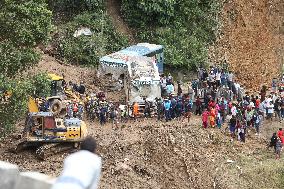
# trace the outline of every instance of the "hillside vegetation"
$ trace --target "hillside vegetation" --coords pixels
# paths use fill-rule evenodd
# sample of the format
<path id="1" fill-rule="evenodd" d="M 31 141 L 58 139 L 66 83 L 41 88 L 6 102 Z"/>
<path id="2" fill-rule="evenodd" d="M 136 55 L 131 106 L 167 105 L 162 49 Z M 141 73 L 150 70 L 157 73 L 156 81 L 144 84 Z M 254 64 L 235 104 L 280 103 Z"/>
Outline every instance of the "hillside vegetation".
<path id="1" fill-rule="evenodd" d="M 128 46 L 130 41 L 128 36 L 118 31 L 113 25 L 114 16 L 107 12 L 106 5 L 112 6 L 114 1 L 92 0 L 2 0 L 0 6 L 0 60 L 0 88 L 1 96 L 10 96 L 9 102 L 0 104 L 0 112 L 6 112 L 0 119 L 0 125 L 2 134 L 13 130 L 13 126 L 22 116 L 26 111 L 28 96 L 45 96 L 48 89 L 48 83 L 46 74 L 38 74 L 37 79 L 22 77 L 22 72 L 36 65 L 40 61 L 41 53 L 38 48 L 67 64 L 96 67 L 100 57 Z M 120 12 L 128 25 L 133 29 L 137 41 L 163 44 L 165 48 L 166 64 L 186 69 L 194 69 L 197 65 L 206 63 L 208 45 L 214 41 L 218 22 L 218 13 L 220 6 L 217 0 L 167 1 L 123 0 L 117 1 L 121 8 Z M 81 28 L 89 28 L 92 34 L 74 37 L 74 33 Z"/>
<path id="2" fill-rule="evenodd" d="M 183 68 L 184 69 L 194 69 L 201 64 L 206 65 L 207 59 L 208 46 L 215 40 L 219 24 L 218 19 L 218 15 L 221 8 L 221 1 L 215 0 L 190 0 L 192 1 L 184 0 L 122 0 L 122 13 L 127 23 L 137 31 L 136 37 L 140 40 L 165 45 L 165 50 L 166 64 Z"/>

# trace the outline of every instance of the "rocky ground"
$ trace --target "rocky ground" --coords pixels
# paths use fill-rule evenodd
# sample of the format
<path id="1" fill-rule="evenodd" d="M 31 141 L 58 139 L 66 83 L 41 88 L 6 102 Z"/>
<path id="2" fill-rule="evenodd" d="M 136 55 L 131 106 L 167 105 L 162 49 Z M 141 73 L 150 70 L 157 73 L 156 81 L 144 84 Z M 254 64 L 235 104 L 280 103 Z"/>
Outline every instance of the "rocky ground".
<path id="1" fill-rule="evenodd" d="M 225 131 L 225 126 L 220 130 L 215 128 L 203 130 L 201 127 L 200 117 L 194 116 L 189 123 L 185 123 L 175 120 L 171 122 L 158 122 L 154 119 L 142 119 L 138 122 L 130 121 L 126 124 L 120 124 L 119 130 L 113 130 L 110 124 L 102 127 L 96 122 L 92 124 L 88 122 L 90 135 L 94 136 L 97 140 L 99 145 L 98 151 L 103 160 L 102 176 L 101 181 L 100 188 L 281 188 L 282 185 L 281 176 L 284 170 L 282 167 L 284 160 L 274 160 L 272 150 L 266 150 L 266 143 L 272 132 L 276 131 L 281 125 L 278 121 L 270 122 L 266 122 L 262 128 L 262 132 L 261 136 L 255 136 L 253 130 L 249 134 L 246 143 L 240 143 L 236 141 L 231 142 Z M 32 149 L 24 151 L 18 154 L 10 153 L 9 149 L 16 141 L 15 137 L 21 130 L 21 124 L 19 124 L 17 132 L 7 138 L 1 143 L 0 158 L 2 160 L 18 164 L 22 170 L 37 171 L 55 176 L 58 176 L 62 168 L 63 159 L 71 152 L 57 154 L 48 158 L 44 161 L 37 160 Z"/>
<path id="2" fill-rule="evenodd" d="M 231 70 L 236 74 L 236 79 L 248 89 L 252 89 L 254 91 L 258 91 L 263 84 L 270 86 L 273 77 L 278 77 L 284 64 L 284 53 L 283 49 L 284 45 L 284 27 L 283 23 L 284 17 L 284 2 L 280 0 L 229 0 L 225 1 L 221 16 L 221 25 L 219 33 L 220 35 L 217 41 L 210 49 L 210 59 L 214 64 L 217 62 L 222 63 L 225 59 L 229 65 Z"/>

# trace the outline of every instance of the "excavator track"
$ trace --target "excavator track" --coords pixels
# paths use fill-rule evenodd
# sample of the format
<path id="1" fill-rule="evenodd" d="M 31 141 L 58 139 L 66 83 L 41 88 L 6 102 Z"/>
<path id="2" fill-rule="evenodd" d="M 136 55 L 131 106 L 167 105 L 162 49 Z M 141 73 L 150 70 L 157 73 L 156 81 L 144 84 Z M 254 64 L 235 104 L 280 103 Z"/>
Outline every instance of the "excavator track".
<path id="1" fill-rule="evenodd" d="M 17 141 L 16 140 L 15 144 L 12 145 L 9 149 L 9 151 L 13 153 L 17 153 L 23 150 L 27 147 L 27 143 L 26 139 L 21 139 Z"/>
<path id="2" fill-rule="evenodd" d="M 41 160 L 45 160 L 46 158 L 62 152 L 69 151 L 74 149 L 74 143 L 63 143 L 65 144 L 59 143 L 53 143 L 49 144 L 44 144 L 36 149 L 36 157 Z"/>

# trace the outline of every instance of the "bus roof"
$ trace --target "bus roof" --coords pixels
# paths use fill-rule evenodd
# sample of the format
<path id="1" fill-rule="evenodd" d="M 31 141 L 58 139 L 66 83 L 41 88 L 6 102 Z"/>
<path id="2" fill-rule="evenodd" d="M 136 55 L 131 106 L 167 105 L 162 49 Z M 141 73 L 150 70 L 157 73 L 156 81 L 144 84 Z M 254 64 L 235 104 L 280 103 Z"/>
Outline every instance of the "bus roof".
<path id="1" fill-rule="evenodd" d="M 115 63 L 126 64 L 126 63 L 130 57 L 137 56 L 144 56 L 156 51 L 159 50 L 163 49 L 163 47 L 164 46 L 160 45 L 145 43 L 137 43 L 139 44 L 128 47 L 127 48 L 103 57 L 100 60 L 100 62 L 111 62 Z"/>
<path id="2" fill-rule="evenodd" d="M 138 56 L 141 55 L 139 56 L 144 56 L 151 53 L 156 51 L 159 50 L 163 49 L 163 47 L 164 46 L 160 45 L 145 43 L 137 43 L 139 44 L 128 47 L 127 48 L 120 51 L 118 51 L 124 54 L 131 54 L 129 55 L 133 54 Z"/>

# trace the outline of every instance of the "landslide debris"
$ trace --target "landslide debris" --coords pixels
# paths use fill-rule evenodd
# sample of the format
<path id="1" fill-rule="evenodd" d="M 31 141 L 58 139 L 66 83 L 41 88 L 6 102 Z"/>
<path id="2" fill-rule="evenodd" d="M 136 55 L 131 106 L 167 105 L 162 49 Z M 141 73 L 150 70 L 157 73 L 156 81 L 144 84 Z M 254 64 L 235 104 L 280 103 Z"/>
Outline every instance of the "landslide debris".
<path id="1" fill-rule="evenodd" d="M 229 63 L 231 69 L 236 75 L 237 80 L 247 88 L 257 91 L 264 85 L 271 86 L 271 82 L 274 77 L 278 77 L 281 71 L 284 61 L 284 2 L 281 0 L 230 0 L 225 2 L 221 16 L 221 20 L 222 24 L 219 38 L 215 44 L 215 45 L 210 48 L 210 57 L 211 61 L 221 63 L 225 60 Z"/>

